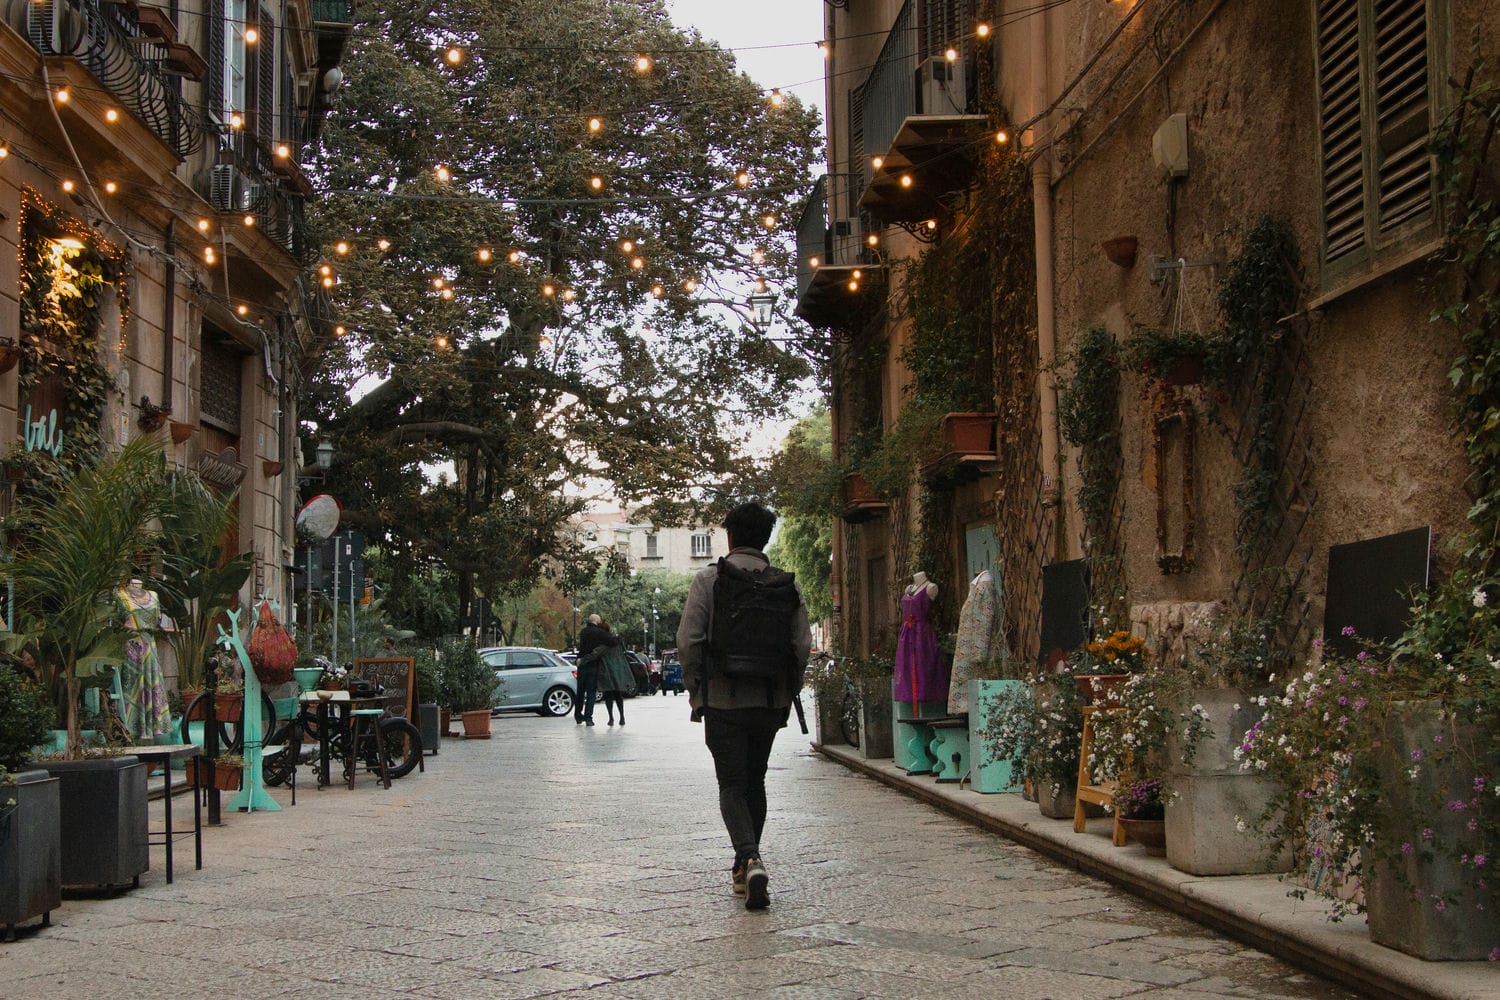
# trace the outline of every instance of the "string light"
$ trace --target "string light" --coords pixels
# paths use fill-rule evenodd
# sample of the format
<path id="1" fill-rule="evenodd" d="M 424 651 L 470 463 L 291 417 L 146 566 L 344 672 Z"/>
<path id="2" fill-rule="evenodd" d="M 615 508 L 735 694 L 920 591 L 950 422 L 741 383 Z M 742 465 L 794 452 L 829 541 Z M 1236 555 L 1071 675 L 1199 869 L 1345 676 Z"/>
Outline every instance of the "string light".
<path id="1" fill-rule="evenodd" d="M 576 297 L 576 291 L 571 288 L 564 290 L 562 297 L 565 301 L 573 301 Z"/>
<path id="2" fill-rule="evenodd" d="M 937 228 L 937 221 L 931 219 L 926 221 L 926 228 L 930 231 L 935 231 Z"/>
<path id="3" fill-rule="evenodd" d="M 435 338 L 434 344 L 440 349 L 446 349 L 449 345 L 450 342 L 448 336 L 440 335 Z"/>
<path id="4" fill-rule="evenodd" d="M 754 285 L 756 292 L 765 292 L 767 288 L 767 284 L 764 278 L 756 278 Z"/>
<path id="5" fill-rule="evenodd" d="M 0 159 L 4 159 L 8 157 L 9 153 L 8 144 L 6 145 L 0 145 Z"/>
<path id="6" fill-rule="evenodd" d="M 64 192 L 70 193 L 74 191 L 75 186 L 75 182 L 70 179 L 67 179 L 62 181 L 61 187 Z"/>
<path id="7" fill-rule="evenodd" d="M 216 257 L 213 248 L 210 246 L 204 248 L 204 258 L 206 263 L 210 265 L 215 264 Z"/>
<path id="8" fill-rule="evenodd" d="M 342 325 L 335 325 L 334 332 L 335 336 L 342 337 L 347 333 L 346 328 Z"/>
<path id="9" fill-rule="evenodd" d="M 603 185 L 603 181 L 601 177 L 597 176 L 593 176 L 590 180 L 590 185 L 593 190 L 597 191 L 602 189 Z"/>
<path id="10" fill-rule="evenodd" d="M 636 57 L 635 65 L 636 71 L 643 74 L 649 72 L 652 67 L 652 61 L 649 56 L 643 54 Z"/>
<path id="11" fill-rule="evenodd" d="M 736 178 L 736 183 L 741 187 L 745 187 L 749 185 L 750 181 L 750 176 L 747 172 L 741 171 Z"/>
<path id="12" fill-rule="evenodd" d="M 542 294 L 546 297 L 552 297 L 555 293 L 555 288 L 552 284 L 547 284 L 542 287 Z"/>
<path id="13" fill-rule="evenodd" d="M 254 215 L 248 213 L 242 217 L 243 224 L 247 227 L 254 227 L 256 221 Z"/>
<path id="14" fill-rule="evenodd" d="M 691 293 L 697 289 L 697 282 L 693 279 L 687 279 L 684 283 L 685 290 Z"/>
<path id="15" fill-rule="evenodd" d="M 774 229 L 777 224 L 777 219 L 775 215 L 769 213 L 763 217 L 762 222 L 765 228 L 770 229 Z"/>
<path id="16" fill-rule="evenodd" d="M 821 262 L 819 256 L 813 256 L 809 258 L 809 266 L 815 269 L 819 268 L 821 266 Z"/>
<path id="17" fill-rule="evenodd" d="M 861 280 L 863 276 L 862 269 L 856 268 L 852 273 L 852 277 L 857 280 Z"/>
<path id="18" fill-rule="evenodd" d="M 257 29 L 253 27 L 247 27 L 244 32 L 244 41 L 248 44 L 252 45 L 257 43 L 259 35 Z"/>
<path id="19" fill-rule="evenodd" d="M 644 268 L 644 260 L 639 257 L 634 257 L 631 262 L 632 269 L 640 270 Z"/>
<path id="20" fill-rule="evenodd" d="M 451 47 L 446 54 L 447 61 L 453 65 L 457 65 L 461 63 L 463 59 L 463 53 L 461 49 L 457 47 Z"/>
<path id="21" fill-rule="evenodd" d="M 492 256 L 491 251 L 487 248 L 480 248 L 478 251 L 477 256 L 480 261 L 486 263 L 490 261 Z"/>
<path id="22" fill-rule="evenodd" d="M 856 280 L 851 280 L 848 284 L 849 291 L 853 292 L 857 292 L 859 288 L 859 282 Z"/>
<path id="23" fill-rule="evenodd" d="M 872 157 L 871 161 L 873 169 L 878 170 L 882 168 L 884 164 L 884 158 L 879 155 Z"/>
<path id="24" fill-rule="evenodd" d="M 276 154 L 278 158 L 288 158 L 290 155 L 290 150 L 289 146 L 283 143 L 278 145 L 276 148 Z"/>
<path id="25" fill-rule="evenodd" d="M 622 252 L 629 253 L 634 249 L 634 243 L 632 240 L 626 239 L 620 242 L 620 248 Z"/>
<path id="26" fill-rule="evenodd" d="M 949 47 L 945 52 L 945 57 L 948 62 L 956 62 L 959 56 L 959 54 L 955 48 Z"/>
<path id="27" fill-rule="evenodd" d="M 113 108 L 110 108 L 105 111 L 104 116 L 105 120 L 110 123 L 114 123 L 119 119 L 119 114 L 117 110 Z"/>
<path id="28" fill-rule="evenodd" d="M 903 188 L 908 188 L 912 186 L 913 180 L 910 174 L 903 174 L 900 179 L 900 183 Z"/>
<path id="29" fill-rule="evenodd" d="M 207 233 L 210 228 L 210 223 L 208 219 L 204 218 L 199 218 L 196 223 L 197 228 L 201 232 Z"/>
<path id="30" fill-rule="evenodd" d="M 327 277 L 332 274 L 332 268 L 327 264 L 322 264 L 319 269 L 320 276 Z"/>
<path id="31" fill-rule="evenodd" d="M 752 263 L 759 265 L 765 261 L 765 253 L 762 249 L 757 249 L 752 252 Z"/>
<path id="32" fill-rule="evenodd" d="M 1003 130 L 996 133 L 996 142 L 1003 145 L 1008 142 L 1009 137 L 1007 133 Z"/>
<path id="33" fill-rule="evenodd" d="M 334 286 L 335 282 L 333 278 L 329 276 L 324 276 L 321 282 L 324 288 L 331 288 Z"/>
<path id="34" fill-rule="evenodd" d="M 784 104 L 785 97 L 779 89 L 772 90 L 769 96 L 769 100 L 771 105 L 778 108 Z"/>
<path id="35" fill-rule="evenodd" d="M 589 118 L 588 127 L 590 132 L 597 133 L 602 130 L 602 121 L 597 117 Z"/>
<path id="36" fill-rule="evenodd" d="M 112 195 L 116 193 L 118 189 L 117 183 L 113 181 L 109 181 L 104 184 L 105 193 Z"/>
<path id="37" fill-rule="evenodd" d="M 515 264 L 521 260 L 522 255 L 519 250 L 513 250 L 508 255 L 508 259 L 510 263 Z"/>
<path id="38" fill-rule="evenodd" d="M 654 297 L 659 298 L 663 297 L 665 293 L 664 287 L 658 284 L 652 287 L 652 293 Z"/>
<path id="39" fill-rule="evenodd" d="M 249 311 L 249 307 L 244 304 L 240 304 L 235 311 L 242 317 L 247 315 Z"/>
<path id="40" fill-rule="evenodd" d="M 879 239 L 878 234 L 872 233 L 867 236 L 866 241 L 869 246 L 873 247 L 878 245 Z"/>
<path id="41" fill-rule="evenodd" d="M 390 240 L 382 238 L 377 242 L 378 249 L 383 252 L 389 250 L 391 245 Z"/>
<path id="42" fill-rule="evenodd" d="M 450 288 L 444 288 L 441 292 L 441 297 L 445 300 L 452 300 L 454 296 L 454 291 Z"/>
<path id="43" fill-rule="evenodd" d="M 338 254 L 343 255 L 348 253 L 350 248 L 348 242 L 341 241 L 336 244 L 335 249 Z"/>
<path id="44" fill-rule="evenodd" d="M 991 29 L 989 25 L 985 23 L 980 23 L 976 29 L 977 36 L 981 38 L 985 38 L 989 36 Z"/>
<path id="45" fill-rule="evenodd" d="M 230 124 L 231 128 L 237 130 L 242 128 L 244 123 L 244 117 L 238 112 L 233 112 L 230 117 Z"/>
<path id="46" fill-rule="evenodd" d="M 56 90 L 55 97 L 58 104 L 66 104 L 69 100 L 71 95 L 69 90 L 66 86 Z"/>
<path id="47" fill-rule="evenodd" d="M 435 289 L 443 289 L 445 282 L 441 276 L 432 278 L 432 284 Z"/>
<path id="48" fill-rule="evenodd" d="M 443 165 L 439 165 L 435 170 L 435 174 L 438 181 L 443 182 L 449 182 L 451 175 L 447 167 Z"/>

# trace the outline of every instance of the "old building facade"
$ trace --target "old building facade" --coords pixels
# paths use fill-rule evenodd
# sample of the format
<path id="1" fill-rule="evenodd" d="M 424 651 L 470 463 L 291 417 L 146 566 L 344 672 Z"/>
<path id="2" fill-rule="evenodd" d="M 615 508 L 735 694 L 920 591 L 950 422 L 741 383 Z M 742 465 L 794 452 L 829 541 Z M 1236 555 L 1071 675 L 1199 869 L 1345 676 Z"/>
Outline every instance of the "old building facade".
<path id="1" fill-rule="evenodd" d="M 1465 523 L 1467 466 L 1454 433 L 1447 375 L 1459 338 L 1430 314 L 1451 297 L 1452 272 L 1433 257 L 1444 236 L 1443 172 L 1429 145 L 1455 103 L 1452 82 L 1500 41 L 1500 10 L 1477 0 L 1191 3 L 1174 0 L 1048 5 L 1010 0 L 859 0 L 826 4 L 828 169 L 799 229 L 799 314 L 833 337 L 835 458 L 851 471 L 834 548 L 840 648 L 857 657 L 892 648 L 900 589 L 918 569 L 941 583 L 940 631 L 952 630 L 970 576 L 992 566 L 1004 577 L 1006 638 L 1023 663 L 1044 655 L 1043 594 L 1067 563 L 1087 573 L 1090 618 L 1205 600 L 1283 617 L 1294 642 L 1322 631 L 1330 547 L 1425 528 L 1439 573 Z M 1175 363 L 1189 343 L 1238 335 L 1228 371 L 1181 374 Z M 996 432 L 976 445 L 935 436 L 953 410 L 992 414 Z M 944 379 L 981 385 L 978 402 L 943 386 Z M 903 454 L 891 442 L 916 437 Z"/>
<path id="2" fill-rule="evenodd" d="M 214 487 L 239 490 L 236 546 L 256 556 L 255 591 L 289 598 L 297 465 L 295 390 L 300 366 L 319 338 L 317 254 L 303 214 L 311 189 L 299 162 L 322 121 L 352 26 L 350 0 L 175 0 L 168 4 L 41 0 L 8 4 L 0 33 L 0 220 L 8 252 L 0 256 L 0 342 L 18 355 L 0 378 L 0 448 L 12 462 L 41 447 L 62 454 L 117 447 L 141 432 L 160 431 L 170 460 L 196 470 Z"/>

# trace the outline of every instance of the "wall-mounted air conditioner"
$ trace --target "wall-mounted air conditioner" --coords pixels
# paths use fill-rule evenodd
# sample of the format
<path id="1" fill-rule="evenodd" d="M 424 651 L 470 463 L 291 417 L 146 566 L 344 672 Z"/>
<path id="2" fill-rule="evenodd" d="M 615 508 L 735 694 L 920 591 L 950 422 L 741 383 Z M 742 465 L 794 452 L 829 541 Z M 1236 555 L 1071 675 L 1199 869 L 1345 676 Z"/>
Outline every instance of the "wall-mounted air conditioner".
<path id="1" fill-rule="evenodd" d="M 243 212 L 251 208 L 254 187 L 233 164 L 215 164 L 212 169 L 210 197 L 214 208 L 221 212 Z"/>
<path id="2" fill-rule="evenodd" d="M 940 56 L 923 60 L 917 69 L 917 113 L 925 115 L 960 115 L 966 112 L 966 82 L 964 61 L 960 58 L 951 61 Z"/>

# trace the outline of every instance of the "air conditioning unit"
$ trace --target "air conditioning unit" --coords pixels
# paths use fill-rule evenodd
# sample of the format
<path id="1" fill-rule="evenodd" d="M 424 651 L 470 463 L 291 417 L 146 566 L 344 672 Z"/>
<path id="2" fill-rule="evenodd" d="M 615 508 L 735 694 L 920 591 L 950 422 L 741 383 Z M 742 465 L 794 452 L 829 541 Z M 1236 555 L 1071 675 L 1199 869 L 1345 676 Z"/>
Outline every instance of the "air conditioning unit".
<path id="1" fill-rule="evenodd" d="M 233 164 L 215 164 L 212 169 L 210 199 L 215 209 L 221 212 L 244 212 L 252 206 L 253 186 Z"/>
<path id="2" fill-rule="evenodd" d="M 917 69 L 917 113 L 924 115 L 960 115 L 966 112 L 966 86 L 965 65 L 962 58 L 951 61 L 941 56 L 922 60 Z"/>

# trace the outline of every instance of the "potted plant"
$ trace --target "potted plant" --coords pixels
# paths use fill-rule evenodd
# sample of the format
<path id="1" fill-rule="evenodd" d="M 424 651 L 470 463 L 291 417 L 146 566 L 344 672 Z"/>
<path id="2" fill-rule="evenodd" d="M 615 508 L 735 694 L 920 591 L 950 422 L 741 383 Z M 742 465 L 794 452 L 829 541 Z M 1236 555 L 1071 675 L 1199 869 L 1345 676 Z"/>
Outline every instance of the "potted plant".
<path id="1" fill-rule="evenodd" d="M 1119 820 L 1128 838 L 1146 847 L 1149 853 L 1165 854 L 1166 843 L 1165 820 L 1165 805 L 1162 782 L 1154 779 L 1138 779 L 1121 784 L 1114 798 L 1114 807 L 1119 813 Z"/>
<path id="2" fill-rule="evenodd" d="M 942 420 L 942 430 L 944 445 L 948 453 L 961 455 L 972 454 L 992 454 L 995 450 L 995 433 L 996 417 L 993 412 L 954 412 L 945 414 Z"/>
<path id="3" fill-rule="evenodd" d="M 151 551 L 154 539 L 149 526 L 160 516 L 167 467 L 158 442 L 145 437 L 73 471 L 63 470 L 55 487 L 24 494 L 9 522 L 17 547 L 12 568 L 19 630 L 7 637 L 11 649 L 20 648 L 38 665 L 67 721 L 67 739 L 62 753 L 42 764 L 59 781 L 63 885 L 111 886 L 135 882 L 148 865 L 145 767 L 135 758 L 107 750 L 83 755 L 79 708 L 81 682 L 122 661 L 129 628 L 115 600 L 115 589 L 130 576 L 139 553 Z"/>
<path id="4" fill-rule="evenodd" d="M 245 763 L 244 758 L 237 754 L 221 754 L 211 761 L 203 757 L 190 758 L 187 763 L 186 773 L 188 781 L 196 788 L 210 787 L 223 791 L 236 791 L 241 788 Z"/>
<path id="5" fill-rule="evenodd" d="M 1256 699 L 1263 715 L 1245 735 L 1240 750 L 1242 766 L 1273 779 L 1275 794 L 1259 821 L 1264 829 L 1335 892 L 1361 886 L 1364 896 L 1346 891 L 1328 901 L 1335 918 L 1367 908 L 1372 940 L 1428 960 L 1500 959 L 1500 896 L 1489 871 L 1500 850 L 1500 731 L 1500 613 L 1500 582 L 1463 566 L 1442 585 L 1418 597 L 1409 629 L 1391 646 L 1363 642 L 1346 627 L 1337 648 L 1319 643 L 1303 673 L 1292 676 L 1276 694 Z"/>
<path id="6" fill-rule="evenodd" d="M 441 696 L 441 669 L 433 650 L 425 648 L 416 651 L 413 659 L 416 673 L 416 696 L 419 728 L 421 732 L 424 749 L 436 754 L 442 733 L 447 731 L 440 714 Z"/>
<path id="7" fill-rule="evenodd" d="M 1166 386 L 1182 386 L 1202 383 L 1206 364 L 1214 343 L 1208 336 L 1197 332 L 1181 331 L 1170 333 L 1156 329 L 1144 329 L 1136 332 L 1123 345 L 1126 364 L 1141 374 L 1147 380 L 1147 394 Z"/>
<path id="8" fill-rule="evenodd" d="M 1081 701 L 1076 683 L 1069 673 L 1041 671 L 1026 680 L 1024 688 L 1003 693 L 991 710 L 990 721 L 980 734 L 985 755 L 1009 765 L 1011 786 L 1018 783 L 1029 790 L 1044 817 L 1070 820 L 1074 814 L 1082 726 Z"/>
<path id="9" fill-rule="evenodd" d="M 41 915 L 44 925 L 50 923 L 50 911 L 61 904 L 61 883 L 59 781 L 44 770 L 27 769 L 33 747 L 44 739 L 54 716 L 51 703 L 39 686 L 8 666 L 0 665 L 0 738 L 0 923 L 9 937 L 17 924 Z"/>
<path id="10" fill-rule="evenodd" d="M 490 724 L 496 681 L 493 669 L 484 664 L 475 645 L 466 639 L 456 639 L 445 643 L 443 649 L 443 678 L 449 686 L 451 710 L 462 717 L 465 739 L 490 739 Z"/>
<path id="11" fill-rule="evenodd" d="M 1114 630 L 1104 637 L 1092 640 L 1070 658 L 1069 665 L 1079 693 L 1085 704 L 1111 705 L 1117 703 L 1129 676 L 1144 669 L 1145 640 L 1134 635 L 1128 630 Z"/>

